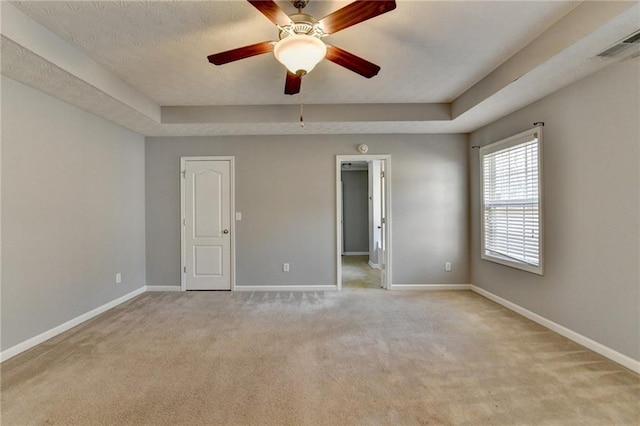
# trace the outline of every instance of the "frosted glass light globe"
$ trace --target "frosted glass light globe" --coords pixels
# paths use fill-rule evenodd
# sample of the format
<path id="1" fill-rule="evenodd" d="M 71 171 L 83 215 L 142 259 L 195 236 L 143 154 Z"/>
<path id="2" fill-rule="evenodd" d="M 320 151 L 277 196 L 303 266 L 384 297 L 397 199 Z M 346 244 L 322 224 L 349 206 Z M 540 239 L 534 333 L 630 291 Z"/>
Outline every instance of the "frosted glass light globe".
<path id="1" fill-rule="evenodd" d="M 298 75 L 308 74 L 326 55 L 326 45 L 318 38 L 302 34 L 297 34 L 285 38 L 281 40 L 275 45 L 274 54 L 278 61 L 282 63 L 291 73 Z"/>

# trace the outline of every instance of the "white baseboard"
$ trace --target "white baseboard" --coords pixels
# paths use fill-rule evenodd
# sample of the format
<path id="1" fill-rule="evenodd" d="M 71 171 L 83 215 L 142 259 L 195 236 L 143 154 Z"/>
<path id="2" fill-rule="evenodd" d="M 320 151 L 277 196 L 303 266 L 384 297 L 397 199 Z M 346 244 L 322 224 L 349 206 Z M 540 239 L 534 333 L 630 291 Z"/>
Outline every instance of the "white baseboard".
<path id="1" fill-rule="evenodd" d="M 60 334 L 92 318 L 145 292 L 146 287 L 142 287 L 90 311 L 25 341 L 5 350 L 0 353 L 0 362 L 3 362 L 35 346 Z"/>
<path id="2" fill-rule="evenodd" d="M 368 263 L 369 265 L 369 266 L 375 269 L 381 269 L 380 265 L 372 262 L 370 259 Z"/>
<path id="3" fill-rule="evenodd" d="M 391 290 L 470 290 L 470 284 L 391 284 Z"/>
<path id="4" fill-rule="evenodd" d="M 146 291 L 149 292 L 177 292 L 182 291 L 181 287 L 180 285 L 174 286 L 153 286 L 147 285 L 146 287 Z"/>
<path id="5" fill-rule="evenodd" d="M 342 255 L 345 256 L 356 256 L 369 255 L 369 253 L 368 251 L 362 252 L 357 251 L 355 252 L 343 252 Z"/>
<path id="6" fill-rule="evenodd" d="M 234 291 L 294 291 L 330 291 L 337 290 L 337 286 L 333 285 L 294 285 L 284 286 L 286 285 L 275 286 L 271 285 L 267 286 L 245 285 L 235 285 Z M 182 291 L 181 286 L 146 286 L 146 291 L 151 292 L 177 292 Z"/>
<path id="7" fill-rule="evenodd" d="M 640 361 L 633 359 L 591 339 L 552 321 L 498 296 L 488 291 L 474 285 L 470 285 L 470 289 L 474 292 L 483 296 L 535 322 L 577 343 L 629 369 L 640 374 Z"/>
<path id="8" fill-rule="evenodd" d="M 235 291 L 276 291 L 280 292 L 285 291 L 337 291 L 337 285 L 293 285 L 285 286 L 287 285 L 275 286 L 271 285 L 265 286 L 235 285 Z"/>

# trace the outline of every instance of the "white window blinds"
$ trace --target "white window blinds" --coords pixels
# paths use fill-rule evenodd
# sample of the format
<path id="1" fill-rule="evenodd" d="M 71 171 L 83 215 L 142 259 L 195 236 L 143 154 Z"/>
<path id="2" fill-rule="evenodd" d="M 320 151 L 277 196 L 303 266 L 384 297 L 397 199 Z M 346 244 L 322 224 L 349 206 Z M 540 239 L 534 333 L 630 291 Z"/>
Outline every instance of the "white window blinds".
<path id="1" fill-rule="evenodd" d="M 540 161 L 540 129 L 537 128 L 481 148 L 482 192 L 482 222 L 483 258 L 537 273 L 542 273 L 541 254 L 541 211 L 540 194 L 541 190 Z"/>

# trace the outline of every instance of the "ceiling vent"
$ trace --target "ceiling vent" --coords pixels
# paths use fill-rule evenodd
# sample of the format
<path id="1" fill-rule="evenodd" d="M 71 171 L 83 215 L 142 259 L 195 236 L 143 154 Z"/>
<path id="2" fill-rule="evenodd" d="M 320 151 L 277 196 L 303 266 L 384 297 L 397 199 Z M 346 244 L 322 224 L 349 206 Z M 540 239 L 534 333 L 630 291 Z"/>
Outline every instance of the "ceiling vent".
<path id="1" fill-rule="evenodd" d="M 605 58 L 616 58 L 629 55 L 637 56 L 637 54 L 640 50 L 640 29 L 623 40 L 618 42 L 597 55 L 598 57 Z"/>

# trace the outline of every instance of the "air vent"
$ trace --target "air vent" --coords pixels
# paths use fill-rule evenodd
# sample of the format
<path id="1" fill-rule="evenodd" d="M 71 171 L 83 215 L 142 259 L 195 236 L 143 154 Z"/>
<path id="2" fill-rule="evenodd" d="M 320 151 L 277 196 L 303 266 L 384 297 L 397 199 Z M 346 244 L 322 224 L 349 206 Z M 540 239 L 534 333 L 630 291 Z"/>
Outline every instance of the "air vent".
<path id="1" fill-rule="evenodd" d="M 630 48 L 640 46 L 640 29 L 623 40 L 618 42 L 597 55 L 598 57 L 607 58 L 611 58 L 619 56 Z"/>
<path id="2" fill-rule="evenodd" d="M 629 44 L 635 43 L 639 43 L 640 41 L 640 30 L 628 38 L 623 41 L 622 43 Z"/>

